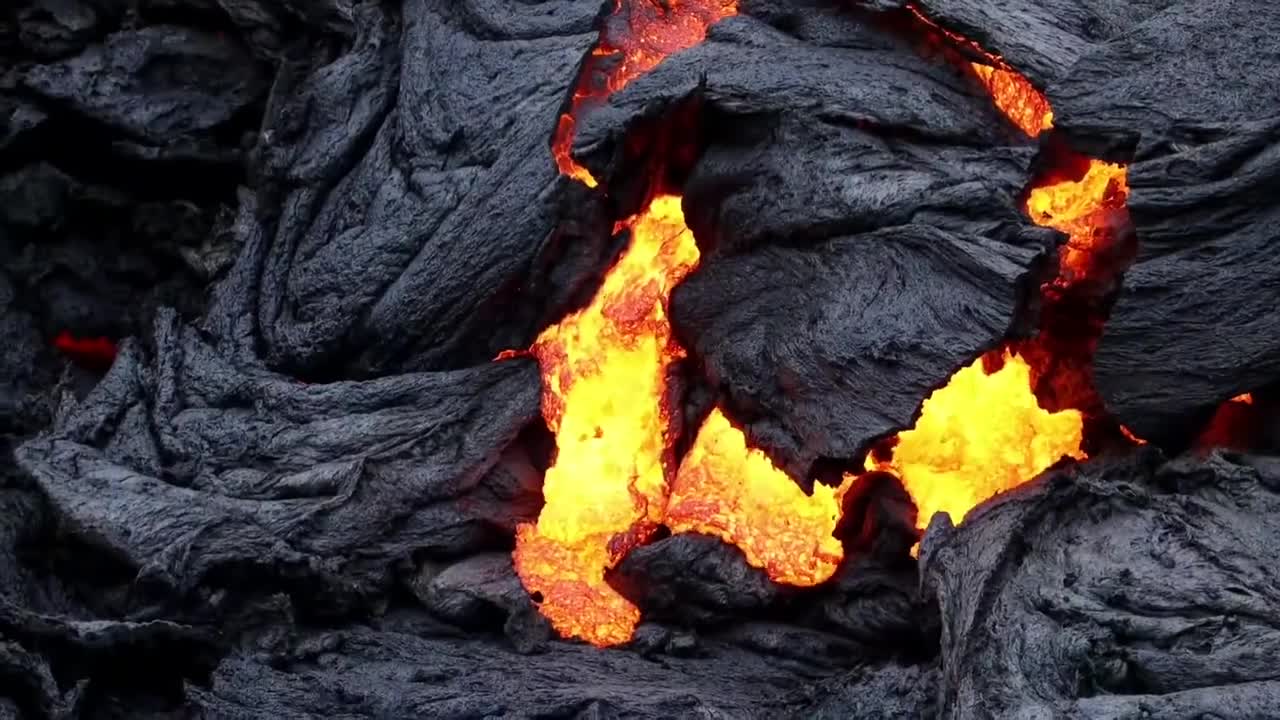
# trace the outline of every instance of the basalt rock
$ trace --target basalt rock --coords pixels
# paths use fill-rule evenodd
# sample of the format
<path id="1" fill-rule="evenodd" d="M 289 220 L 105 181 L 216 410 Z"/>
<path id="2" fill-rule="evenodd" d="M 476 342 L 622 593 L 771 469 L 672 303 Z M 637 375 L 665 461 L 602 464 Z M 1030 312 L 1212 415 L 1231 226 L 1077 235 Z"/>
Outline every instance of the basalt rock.
<path id="1" fill-rule="evenodd" d="M 1131 152 L 1129 209 L 1139 240 L 1138 258 L 1127 274 L 1098 350 L 1095 369 L 1097 384 L 1111 412 L 1142 437 L 1176 448 L 1185 445 L 1216 405 L 1240 393 L 1263 387 L 1280 379 L 1280 329 L 1273 308 L 1280 277 L 1280 267 L 1269 259 L 1279 217 L 1270 193 L 1280 171 L 1276 83 L 1270 81 L 1280 70 L 1280 10 L 1270 5 L 1182 2 L 1111 42 L 1092 49 L 1066 77 L 1048 89 L 1066 132 Z M 1249 17 L 1238 28 L 1229 17 Z M 1232 33 L 1232 43 L 1222 43 L 1223 33 Z"/>
<path id="2" fill-rule="evenodd" d="M 837 22 L 842 34 L 821 29 L 831 10 L 812 3 L 783 15 L 768 3 L 749 8 L 786 30 L 749 16 L 731 18 L 713 28 L 706 42 L 664 63 L 585 115 L 574 150 L 604 178 L 635 174 L 629 144 L 638 118 L 654 117 L 694 97 L 706 120 L 707 145 L 688 175 L 684 198 L 687 218 L 704 251 L 702 265 L 672 294 L 673 323 L 682 342 L 703 362 L 707 378 L 724 396 L 723 406 L 756 446 L 762 448 L 804 486 L 818 458 L 855 459 L 873 439 L 910 424 L 921 400 L 955 371 L 1006 336 L 1017 336 L 1035 325 L 1028 301 L 1042 274 L 1039 260 L 1056 240 L 1054 234 L 1032 226 L 1017 206 L 1035 151 L 961 77 L 846 13 Z"/>
<path id="3" fill-rule="evenodd" d="M 943 617 L 939 717 L 1060 715 L 1108 718 L 1150 717 L 1263 717 L 1280 703 L 1280 672 L 1266 660 L 1280 641 L 1280 602 L 1274 594 L 1280 536 L 1269 519 L 1280 507 L 1280 468 L 1275 459 L 1220 455 L 1162 463 L 1154 452 L 1142 452 L 1132 458 L 1061 471 L 989 504 L 957 528 L 931 527 L 920 554 L 927 585 L 935 588 Z"/>

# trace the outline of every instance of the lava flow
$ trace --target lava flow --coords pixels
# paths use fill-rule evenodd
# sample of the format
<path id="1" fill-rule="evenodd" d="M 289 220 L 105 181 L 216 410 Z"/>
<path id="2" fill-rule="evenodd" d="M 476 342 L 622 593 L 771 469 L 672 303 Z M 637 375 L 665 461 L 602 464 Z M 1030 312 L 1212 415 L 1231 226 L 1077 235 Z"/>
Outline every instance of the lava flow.
<path id="1" fill-rule="evenodd" d="M 624 223 L 632 233 L 631 245 L 608 273 L 590 305 L 544 331 L 532 348 L 543 372 L 543 415 L 556 438 L 557 456 L 544 481 L 545 505 L 535 525 L 521 525 L 517 534 L 516 569 L 529 592 L 542 595 L 540 610 L 560 633 L 603 645 L 629 640 L 640 612 L 606 583 L 603 575 L 662 522 L 668 490 L 670 425 L 665 409 L 667 368 L 684 353 L 673 339 L 665 308 L 671 289 L 697 264 L 698 252 L 691 232 L 685 226 L 678 196 L 656 197 L 646 212 Z"/>
<path id="2" fill-rule="evenodd" d="M 1068 243 L 1060 250 L 1057 277 L 1043 288 L 1041 327 L 1037 336 L 1025 342 L 1010 342 L 983 355 L 925 400 L 917 424 L 890 440 L 891 457 L 880 451 L 868 457 L 865 467 L 896 473 L 917 505 L 919 527 L 925 527 L 935 512 L 946 511 L 957 523 L 976 504 L 1022 484 L 1065 457 L 1083 459 L 1087 399 L 1096 397 L 1089 368 L 1100 322 L 1078 323 L 1087 329 L 1061 327 L 1055 320 L 1077 309 L 1060 307 L 1072 301 L 1072 291 L 1087 282 L 1113 276 L 1123 269 L 1111 252 L 1116 239 L 1114 214 L 1124 212 L 1128 190 L 1124 166 L 1068 154 L 1072 168 L 1057 168 L 1033 184 L 1024 206 L 1029 217 L 1036 223 L 1068 234 Z M 911 11 L 926 32 L 938 33 L 986 60 L 968 65 L 1008 120 L 1032 138 L 1053 127 L 1053 110 L 1045 97 L 1025 78 L 975 44 L 939 27 L 913 7 Z M 1072 388 L 1065 406 L 1055 411 L 1045 410 L 1035 391 L 1044 373 L 1056 373 L 1055 384 Z M 1076 362 L 1057 362 L 1062 347 L 1078 357 Z"/>
<path id="3" fill-rule="evenodd" d="M 543 375 L 543 416 L 556 438 L 557 455 L 544 480 L 545 504 L 536 524 L 518 527 L 514 559 L 518 575 L 528 591 L 540 600 L 540 610 L 560 634 L 604 646 L 630 640 L 640 611 L 608 585 L 603 576 L 632 548 L 647 539 L 663 520 L 675 465 L 671 454 L 666 381 L 669 365 L 685 353 L 673 340 L 665 306 L 671 290 L 698 262 L 698 249 L 685 224 L 678 196 L 656 197 L 644 212 L 618 225 L 631 232 L 631 243 L 607 275 L 589 306 L 544 331 L 532 347 Z M 561 173 L 594 188 L 597 181 L 570 156 L 576 116 L 589 101 L 600 101 L 649 70 L 669 54 L 698 44 L 712 23 L 736 12 L 737 0 L 689 0 L 664 4 L 616 2 L 614 15 L 584 67 L 568 113 L 561 117 L 551 148 Z"/>
<path id="4" fill-rule="evenodd" d="M 842 560 L 843 548 L 834 536 L 844 492 L 857 478 L 849 474 L 838 489 L 818 484 L 808 496 L 716 408 L 712 410 L 676 468 L 668 374 L 685 352 L 674 340 L 666 312 L 669 293 L 699 262 L 698 248 L 684 222 L 679 196 L 663 195 L 617 229 L 630 230 L 631 244 L 609 271 L 591 304 L 544 331 L 532 348 L 543 373 L 543 415 L 556 437 L 557 456 L 544 481 L 545 505 L 536 524 L 519 527 L 514 560 L 521 580 L 559 633 L 605 646 L 629 640 L 640 617 L 639 610 L 607 584 L 606 573 L 664 524 L 673 532 L 702 532 L 739 547 L 750 564 L 764 569 L 775 582 L 812 586 L 829 578 Z M 920 508 L 922 525 L 937 510 L 958 518 L 979 502 L 1026 481 L 1063 457 L 1082 458 L 1086 415 L 1079 404 L 1052 412 L 1043 408 L 1033 388 L 1046 374 L 1077 373 L 1067 384 L 1091 387 L 1086 364 L 1049 365 L 1039 361 L 1075 339 L 1046 322 L 1037 338 L 995 349 L 957 373 L 925 402 L 920 420 L 867 459 L 867 468 L 895 472 Z M 587 62 L 569 111 L 561 118 L 551 149 L 562 173 L 594 187 L 596 180 L 569 155 L 577 115 L 587 102 L 605 98 L 673 52 L 701 42 L 710 24 L 737 11 L 732 0 L 669 0 L 663 3 L 626 3 L 630 31 L 621 40 L 607 31 Z M 1045 304 L 1057 302 L 1102 267 L 1094 253 L 1110 239 L 1109 211 L 1124 209 L 1124 168 L 1088 160 L 1077 172 L 1059 171 L 1037 183 L 1027 198 L 1027 211 L 1034 222 L 1063 230 L 1072 239 L 1063 251 L 1059 278 L 1045 286 Z M 972 73 L 1014 124 L 1033 136 L 1052 126 L 1052 108 L 1028 81 L 990 55 L 987 63 L 972 64 Z M 623 20 L 624 2 L 617 3 L 614 20 Z"/>

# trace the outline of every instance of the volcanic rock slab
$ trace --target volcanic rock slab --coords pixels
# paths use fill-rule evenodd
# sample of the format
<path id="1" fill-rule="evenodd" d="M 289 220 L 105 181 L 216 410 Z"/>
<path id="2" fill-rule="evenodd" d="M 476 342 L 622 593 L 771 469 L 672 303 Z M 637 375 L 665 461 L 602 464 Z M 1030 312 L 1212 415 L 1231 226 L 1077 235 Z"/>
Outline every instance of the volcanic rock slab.
<path id="1" fill-rule="evenodd" d="M 1280 94 L 1280 9 L 1272 4 L 1181 2 L 1121 37 L 1086 54 L 1068 76 L 1048 89 L 1062 127 L 1074 138 L 1092 139 L 1100 147 L 1127 148 L 1135 154 L 1129 168 L 1129 208 L 1139 241 L 1139 257 L 1127 274 L 1096 356 L 1095 378 L 1109 410 L 1140 437 L 1173 446 L 1184 445 L 1215 406 L 1233 396 L 1280 381 L 1280 315 L 1275 312 L 1280 290 L 1280 266 L 1273 257 L 1280 221 L 1274 190 L 1280 182 Z"/>
<path id="2" fill-rule="evenodd" d="M 1074 71 L 1075 63 L 1094 46 L 1123 35 L 1148 18 L 1176 4 L 1178 0 L 1134 0 L 1130 2 L 1110 2 L 1106 0 L 1005 0 L 997 4 L 978 0 L 859 0 L 860 4 L 878 10 L 902 8 L 910 5 L 947 30 L 977 43 L 987 52 L 997 55 L 1040 88 Z"/>
<path id="3" fill-rule="evenodd" d="M 943 620 L 939 718 L 1067 716 L 1121 718 L 1265 717 L 1280 706 L 1280 669 L 1269 660 L 1280 648 L 1280 533 L 1271 519 L 1280 509 L 1280 466 L 1275 459 L 1219 456 L 1161 464 L 1153 451 L 1126 460 L 1059 472 L 987 505 L 955 530 L 934 521 L 920 552 L 926 584 L 936 589 Z"/>
<path id="4" fill-rule="evenodd" d="M 270 365 L 312 378 L 462 367 L 491 360 L 501 350 L 528 346 L 539 328 L 564 308 L 578 285 L 560 286 L 547 266 L 534 266 L 541 253 L 606 260 L 608 222 L 576 232 L 572 224 L 559 228 L 557 202 L 569 180 L 560 178 L 547 146 L 579 61 L 593 41 L 592 22 L 601 6 L 593 1 L 528 4 L 458 3 L 453 0 L 408 0 L 399 15 L 367 4 L 355 12 L 357 35 L 348 53 L 290 74 L 287 92 L 274 99 L 266 121 L 262 174 L 270 191 L 241 216 L 248 249 L 224 295 L 241 304 L 242 334 L 258 338 Z"/>

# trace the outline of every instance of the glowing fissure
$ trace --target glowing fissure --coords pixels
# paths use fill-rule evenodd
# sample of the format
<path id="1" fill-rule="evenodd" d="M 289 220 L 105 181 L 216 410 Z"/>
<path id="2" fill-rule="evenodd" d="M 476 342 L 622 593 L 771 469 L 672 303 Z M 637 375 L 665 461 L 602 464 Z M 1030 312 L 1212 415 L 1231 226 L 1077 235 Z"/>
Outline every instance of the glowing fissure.
<path id="1" fill-rule="evenodd" d="M 608 272 L 591 304 L 544 331 L 532 348 L 543 372 L 543 414 L 556 439 L 557 454 L 544 482 L 545 505 L 536 523 L 519 527 L 514 558 L 518 574 L 558 633 L 603 646 L 630 640 L 641 613 L 606 582 L 605 574 L 663 524 L 675 533 L 701 531 L 741 548 L 747 561 L 783 584 L 814 585 L 831 577 L 844 555 L 834 534 L 844 493 L 857 478 L 850 473 L 838 489 L 820 485 L 808 496 L 716 408 L 707 417 L 677 468 L 673 457 L 667 373 L 684 352 L 673 339 L 666 306 L 671 291 L 698 263 L 698 248 L 684 221 L 678 196 L 662 194 L 636 216 L 618 224 L 631 233 L 630 245 Z M 1073 408 L 1051 413 L 1041 407 L 1033 391 L 1036 370 L 1020 351 L 1033 346 L 1009 344 L 978 359 L 925 400 L 918 424 L 894 437 L 888 451 L 867 458 L 866 469 L 896 473 L 917 504 L 922 528 L 935 511 L 948 511 L 958 522 L 972 506 L 1028 480 L 1063 457 L 1083 458 L 1084 413 Z M 691 0 L 624 4 L 619 0 L 614 14 L 629 10 L 626 38 L 604 37 L 587 61 L 568 113 L 561 117 L 551 150 L 562 173 L 595 188 L 596 180 L 569 155 L 580 109 L 603 100 L 670 54 L 702 41 L 710 24 L 736 12 L 736 0 Z M 1064 230 L 1072 239 L 1062 254 L 1059 288 L 1087 278 L 1095 265 L 1091 253 L 1108 231 L 1101 222 L 1107 208 L 1122 207 L 1127 190 L 1122 167 L 1092 161 L 1081 177 L 1046 180 L 1030 190 L 1026 211 L 1036 223 Z M 982 54 L 988 63 L 972 63 L 972 72 L 1011 122 L 1032 137 L 1052 127 L 1052 111 L 1043 95 L 995 56 Z M 979 47 L 928 23 L 952 41 Z M 1046 329 L 1036 340 L 1051 348 Z"/>
<path id="2" fill-rule="evenodd" d="M 1085 417 L 1081 409 L 1044 410 L 1035 393 L 1035 370 L 1027 357 L 1051 353 L 1058 342 L 1050 325 L 1029 341 L 1004 345 L 957 372 L 946 384 L 925 400 L 917 424 L 893 438 L 891 457 L 868 456 L 865 467 L 897 474 L 918 507 L 918 526 L 924 529 L 935 512 L 946 512 L 958 523 L 976 504 L 1028 481 L 1064 457 L 1083 459 Z M 1058 277 L 1046 287 L 1046 304 L 1053 302 L 1052 289 L 1068 290 L 1100 273 L 1115 271 L 1098 258 L 1114 239 L 1109 212 L 1124 207 L 1128 191 L 1124 166 L 1089 159 L 1080 177 L 1047 177 L 1033 184 L 1024 207 L 1032 222 L 1068 234 L 1068 243 L 1060 250 Z M 974 62 L 969 65 L 1003 115 L 1027 135 L 1034 138 L 1053 127 L 1053 112 L 1049 102 L 1027 79 L 972 42 L 935 24 L 916 8 L 909 7 L 918 22 L 986 59 L 986 63 Z M 1070 382 L 1092 389 L 1092 378 L 1078 368 Z"/>
<path id="3" fill-rule="evenodd" d="M 552 144 L 552 152 L 560 172 L 593 188 L 598 184 L 590 172 L 572 157 L 572 145 L 580 112 L 585 106 L 603 101 L 635 79 L 650 71 L 669 55 L 696 45 L 704 39 L 710 26 L 721 19 L 738 14 L 738 0 L 666 0 L 662 2 L 627 2 L 615 0 L 613 19 L 618 20 L 625 12 L 627 33 L 623 39 L 603 34 L 585 64 L 571 100 L 569 111 L 560 117 Z"/>
<path id="4" fill-rule="evenodd" d="M 541 610 L 560 633 L 604 645 L 629 640 L 640 612 L 606 583 L 603 575 L 663 521 L 669 484 L 669 419 L 664 411 L 667 367 L 684 353 L 673 340 L 665 306 L 671 290 L 697 263 L 698 251 L 691 232 L 685 227 L 678 196 L 656 197 L 646 212 L 622 224 L 631 231 L 631 244 L 607 274 L 591 304 L 544 331 L 532 348 L 543 374 L 543 415 L 557 442 L 557 455 L 544 480 L 545 505 L 536 524 L 518 527 L 515 566 L 528 591 L 542 595 Z"/>

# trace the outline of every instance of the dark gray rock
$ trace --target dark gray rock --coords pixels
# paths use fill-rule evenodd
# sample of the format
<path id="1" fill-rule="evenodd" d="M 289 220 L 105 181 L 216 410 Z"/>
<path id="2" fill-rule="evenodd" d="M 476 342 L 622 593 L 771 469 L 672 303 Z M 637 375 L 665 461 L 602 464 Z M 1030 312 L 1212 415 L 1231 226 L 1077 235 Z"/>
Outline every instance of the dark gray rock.
<path id="1" fill-rule="evenodd" d="M 955 371 L 1007 336 L 1025 333 L 1035 322 L 1028 302 L 1040 280 L 1040 256 L 1057 236 L 1030 225 L 1018 207 L 1035 149 L 1000 117 L 980 87 L 847 13 L 832 21 L 843 33 L 821 28 L 834 11 L 812 2 L 784 11 L 767 2 L 748 7 L 764 18 L 733 17 L 713 27 L 705 43 L 673 57 L 585 115 L 574 149 L 602 177 L 623 179 L 638 173 L 624 142 L 641 118 L 653 118 L 694 97 L 706 118 L 707 146 L 691 169 L 683 197 L 688 221 L 704 250 L 702 265 L 673 293 L 672 318 L 682 343 L 702 362 L 708 382 L 723 394 L 722 405 L 750 438 L 804 485 L 817 458 L 856 459 L 872 440 L 910 424 L 921 400 Z"/>
<path id="2" fill-rule="evenodd" d="M 239 326 L 210 326 L 219 336 L 260 346 L 271 366 L 308 377 L 385 374 L 393 371 L 458 368 L 486 362 L 504 349 L 527 347 L 543 324 L 553 321 L 593 272 L 566 278 L 553 271 L 551 258 L 598 267 L 608 260 L 610 221 L 600 215 L 590 194 L 565 194 L 569 181 L 559 176 L 548 147 L 560 106 L 574 79 L 574 70 L 595 37 L 589 32 L 600 3 L 588 1 L 529 4 L 457 3 L 452 0 L 410 0 L 400 17 L 367 4 L 356 13 L 357 37 L 349 51 L 330 62 L 311 67 L 277 88 L 264 132 L 263 176 L 269 190 L 241 209 L 241 230 L 247 248 L 219 296 L 222 306 L 211 313 Z M 561 224 L 560 198 L 573 198 L 575 221 Z"/>
<path id="3" fill-rule="evenodd" d="M 214 574 L 267 574 L 291 583 L 319 583 L 330 591 L 314 596 L 318 603 L 342 603 L 385 589 L 391 565 L 415 552 L 455 555 L 509 538 L 517 522 L 531 520 L 539 507 L 538 474 L 518 450 L 503 451 L 538 412 L 538 376 L 532 361 L 511 361 L 448 374 L 402 376 L 381 381 L 311 385 L 227 361 L 168 313 L 155 330 L 157 360 L 148 364 L 137 345 L 126 345 L 111 372 L 78 409 L 64 412 L 53 433 L 21 448 L 18 459 L 58 510 L 67 531 L 126 560 L 146 581 L 180 594 L 190 592 Z"/>
<path id="4" fill-rule="evenodd" d="M 423 566 L 411 581 L 411 589 L 426 608 L 447 621 L 464 628 L 482 628 L 500 618 L 505 634 L 518 651 L 527 653 L 544 647 L 552 632 L 549 624 L 540 614 L 515 573 L 511 553 L 504 552 L 482 554 L 442 567 L 431 564 Z"/>
<path id="5" fill-rule="evenodd" d="M 1280 380 L 1280 316 L 1274 312 L 1280 288 L 1280 266 L 1271 260 L 1278 218 L 1273 189 L 1280 180 L 1280 119 L 1274 110 L 1280 103 L 1274 78 L 1280 70 L 1280 10 L 1270 5 L 1182 2 L 1118 39 L 1087 54 L 1069 76 L 1049 89 L 1062 125 L 1072 136 L 1095 138 L 1099 145 L 1131 149 L 1129 209 L 1139 242 L 1139 257 L 1127 274 L 1098 349 L 1095 367 L 1096 383 L 1111 412 L 1142 438 L 1173 447 L 1184 447 L 1216 405 L 1233 396 Z M 1247 18 L 1238 28 L 1228 18 Z"/>
<path id="6" fill-rule="evenodd" d="M 997 4 L 973 0 L 860 0 L 859 4 L 878 9 L 911 5 L 945 29 L 978 43 L 984 51 L 998 56 L 1041 88 L 1068 74 L 1074 76 L 1076 63 L 1097 44 L 1122 36 L 1143 21 L 1176 4 L 1178 0 L 1137 0 L 1121 3 L 1104 0 L 1050 0 L 1046 2 L 1011 0 Z"/>
<path id="7" fill-rule="evenodd" d="M 922 570 L 937 594 L 943 618 L 940 695 L 940 718 L 1065 716 L 1110 718 L 1163 717 L 1265 717 L 1280 705 L 1280 671 L 1269 660 L 1280 643 L 1280 598 L 1276 598 L 1280 536 L 1270 519 L 1280 508 L 1280 467 L 1275 459 L 1221 456 L 1160 464 L 1155 452 L 1142 452 L 1129 459 L 1064 470 L 1000 498 L 969 515 L 961 528 L 931 527 L 921 554 Z"/>
<path id="8" fill-rule="evenodd" d="M 770 718 L 795 716 L 805 706 L 803 688 L 830 673 L 816 672 L 812 665 L 749 650 L 725 641 L 706 641 L 704 658 L 664 657 L 654 662 L 626 650 L 599 650 L 589 646 L 555 643 L 543 654 L 525 656 L 477 638 L 442 637 L 419 624 L 391 619 L 378 630 L 354 628 L 329 633 L 325 649 L 308 653 L 279 653 L 268 662 L 238 653 L 227 659 L 215 674 L 210 688 L 188 687 L 194 708 L 212 717 L 243 720 L 307 716 L 408 718 L 651 717 Z M 814 647 L 795 644 L 799 636 L 788 636 L 789 647 L 803 656 Z"/>
<path id="9" fill-rule="evenodd" d="M 23 76 L 24 85 L 42 97 L 65 104 L 74 111 L 138 139 L 158 144 L 219 128 L 249 108 L 264 92 L 267 80 L 246 53 L 212 34 L 177 26 L 154 26 L 113 34 L 73 58 L 30 68 Z"/>
<path id="10" fill-rule="evenodd" d="M 950 234 L 926 225 L 908 225 L 837 239 L 810 249 L 769 248 L 708 263 L 690 275 L 672 294 L 672 317 L 680 339 L 703 360 L 709 380 L 726 394 L 726 409 L 741 419 L 750 442 L 768 451 L 795 478 L 808 478 L 813 461 L 823 457 L 856 458 L 875 438 L 910 425 L 922 399 L 961 366 L 1011 332 L 1027 292 L 1024 275 L 1036 252 L 979 236 Z"/>
<path id="11" fill-rule="evenodd" d="M 685 532 L 632 550 L 609 577 L 610 583 L 646 613 L 645 618 L 691 626 L 710 626 L 746 616 L 759 615 L 772 608 L 776 608 L 788 593 L 770 580 L 762 570 L 750 566 L 740 550 L 710 536 Z"/>

